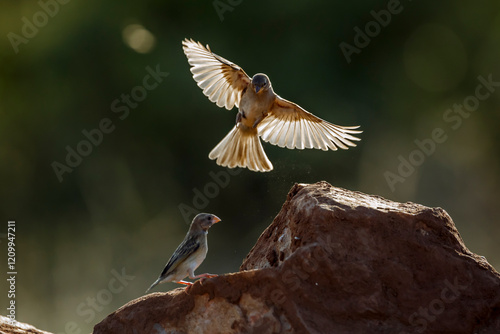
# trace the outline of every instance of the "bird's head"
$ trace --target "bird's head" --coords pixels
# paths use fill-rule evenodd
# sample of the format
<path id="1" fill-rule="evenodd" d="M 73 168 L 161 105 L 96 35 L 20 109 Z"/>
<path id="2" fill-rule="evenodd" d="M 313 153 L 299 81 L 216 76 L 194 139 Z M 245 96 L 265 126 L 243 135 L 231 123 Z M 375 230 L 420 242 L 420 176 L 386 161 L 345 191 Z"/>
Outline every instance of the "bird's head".
<path id="1" fill-rule="evenodd" d="M 206 232 L 212 225 L 216 223 L 221 221 L 221 219 L 216 216 L 212 214 L 204 213 L 199 213 L 193 220 L 191 224 L 191 229 L 200 229 Z"/>
<path id="2" fill-rule="evenodd" d="M 257 94 L 262 91 L 265 91 L 269 89 L 271 85 L 269 78 L 265 74 L 259 73 L 260 74 L 255 74 L 252 79 L 252 84 L 253 88 Z"/>

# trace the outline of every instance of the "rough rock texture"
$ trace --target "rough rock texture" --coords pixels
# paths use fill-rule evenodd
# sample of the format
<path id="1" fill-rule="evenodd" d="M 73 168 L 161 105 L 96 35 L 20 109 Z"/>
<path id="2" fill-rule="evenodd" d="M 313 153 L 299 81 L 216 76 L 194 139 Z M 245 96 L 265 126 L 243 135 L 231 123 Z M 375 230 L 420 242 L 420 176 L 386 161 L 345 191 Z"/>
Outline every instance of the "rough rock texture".
<path id="1" fill-rule="evenodd" d="M 38 329 L 30 325 L 16 321 L 14 324 L 11 324 L 11 320 L 8 318 L 0 315 L 0 334 L 24 334 L 28 333 L 39 334 L 51 334 L 51 333 L 44 331 Z"/>
<path id="2" fill-rule="evenodd" d="M 263 233 L 241 266 L 241 271 L 207 280 L 201 285 L 198 281 L 188 292 L 178 289 L 165 293 L 154 293 L 130 302 L 110 315 L 95 327 L 94 333 L 367 333 L 500 333 L 500 274 L 493 269 L 484 258 L 470 252 L 465 246 L 451 219 L 444 210 L 411 203 L 397 203 L 378 197 L 333 187 L 324 181 L 313 185 L 297 184 L 292 188 L 282 209 L 273 222 Z"/>

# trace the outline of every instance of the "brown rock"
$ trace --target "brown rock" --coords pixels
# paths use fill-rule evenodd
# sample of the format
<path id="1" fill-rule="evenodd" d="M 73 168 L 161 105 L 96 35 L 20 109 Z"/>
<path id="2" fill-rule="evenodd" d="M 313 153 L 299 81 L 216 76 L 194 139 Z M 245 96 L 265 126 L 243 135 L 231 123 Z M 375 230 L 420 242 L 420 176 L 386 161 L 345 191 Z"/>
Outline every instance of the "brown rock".
<path id="1" fill-rule="evenodd" d="M 198 281 L 186 294 L 182 289 L 148 295 L 128 303 L 95 326 L 93 333 L 500 333 L 500 276 L 485 259 L 467 250 L 449 215 L 441 208 L 430 208 L 412 203 L 397 203 L 378 197 L 333 187 L 324 181 L 313 185 L 297 184 L 292 188 L 282 209 L 273 222 L 263 233 L 243 263 L 240 272 L 206 280 L 202 286 Z"/>
<path id="2" fill-rule="evenodd" d="M 28 324 L 22 323 L 17 321 L 12 324 L 11 320 L 8 318 L 0 315 L 0 334 L 25 334 L 29 333 L 36 334 L 51 334 L 51 333 L 44 331 L 38 329 Z"/>

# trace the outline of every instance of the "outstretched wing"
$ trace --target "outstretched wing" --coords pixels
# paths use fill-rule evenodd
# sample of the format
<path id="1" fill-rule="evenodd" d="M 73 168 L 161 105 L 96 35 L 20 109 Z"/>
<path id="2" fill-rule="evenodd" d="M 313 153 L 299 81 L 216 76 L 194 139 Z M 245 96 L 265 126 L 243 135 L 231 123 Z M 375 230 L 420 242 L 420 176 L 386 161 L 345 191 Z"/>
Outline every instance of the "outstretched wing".
<path id="1" fill-rule="evenodd" d="M 182 263 L 200 247 L 200 242 L 196 236 L 192 236 L 186 239 L 180 244 L 171 257 L 165 267 L 160 276 L 161 277 L 167 277 L 168 273 L 174 271 L 178 265 Z"/>
<path id="2" fill-rule="evenodd" d="M 351 135 L 363 132 L 355 130 L 360 126 L 346 127 L 332 124 L 308 112 L 296 104 L 277 96 L 267 116 L 259 123 L 258 128 L 259 134 L 263 140 L 277 146 L 292 149 L 314 148 L 324 150 L 337 150 L 337 148 L 347 149 L 356 146 L 352 141 L 359 141 L 360 139 Z"/>
<path id="3" fill-rule="evenodd" d="M 251 81 L 248 75 L 237 65 L 213 53 L 208 46 L 205 48 L 201 43 L 186 39 L 182 42 L 184 52 L 188 59 L 194 79 L 207 97 L 218 106 L 231 110 L 234 106 L 239 107 L 241 94 Z"/>

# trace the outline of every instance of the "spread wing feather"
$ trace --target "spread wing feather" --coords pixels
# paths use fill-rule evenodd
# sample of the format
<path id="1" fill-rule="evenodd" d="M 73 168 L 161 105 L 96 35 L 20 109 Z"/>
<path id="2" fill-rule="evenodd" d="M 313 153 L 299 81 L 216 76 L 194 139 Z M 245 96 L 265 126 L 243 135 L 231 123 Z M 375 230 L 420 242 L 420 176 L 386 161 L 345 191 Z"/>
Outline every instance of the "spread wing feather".
<path id="1" fill-rule="evenodd" d="M 356 130 L 359 126 L 352 126 L 348 127 L 336 125 L 328 122 L 308 112 L 296 104 L 276 96 L 275 101 L 266 117 L 258 124 L 258 131 L 261 138 L 265 141 L 277 146 L 292 149 L 314 148 L 324 150 L 336 150 L 339 148 L 346 149 L 357 145 L 351 141 L 359 141 L 360 139 L 352 135 L 363 132 Z"/>
<path id="2" fill-rule="evenodd" d="M 213 53 L 208 46 L 204 47 L 201 43 L 186 39 L 182 42 L 184 52 L 188 59 L 194 79 L 207 97 L 218 106 L 231 110 L 234 106 L 239 107 L 239 103 L 241 98 L 241 94 L 251 81 L 250 77 L 246 74 L 242 68 L 226 59 Z"/>

